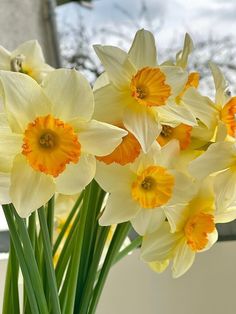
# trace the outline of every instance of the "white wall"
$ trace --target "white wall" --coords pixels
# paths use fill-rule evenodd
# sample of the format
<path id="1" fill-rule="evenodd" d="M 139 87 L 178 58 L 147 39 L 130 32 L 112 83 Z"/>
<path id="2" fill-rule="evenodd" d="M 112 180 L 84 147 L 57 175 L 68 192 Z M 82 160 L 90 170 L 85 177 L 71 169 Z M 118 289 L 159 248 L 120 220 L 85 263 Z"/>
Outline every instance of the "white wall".
<path id="1" fill-rule="evenodd" d="M 196 260 L 189 272 L 179 279 L 172 280 L 170 270 L 160 275 L 154 273 L 145 266 L 139 259 L 138 251 L 130 256 L 127 257 L 113 268 L 111 272 L 106 285 L 96 314 L 184 314 L 236 314 L 236 242 L 225 242 L 223 243 L 218 243 L 209 251 L 198 255 Z M 4 281 L 5 263 L 0 260 L 0 313 L 1 311 Z"/>
<path id="2" fill-rule="evenodd" d="M 54 50 L 52 45 L 51 32 L 48 26 L 48 14 L 46 5 L 47 1 L 45 0 L 0 0 L 0 44 L 6 48 L 10 51 L 14 49 L 20 44 L 25 41 L 32 39 L 37 39 L 40 43 L 46 56 L 47 62 L 54 66 Z"/>

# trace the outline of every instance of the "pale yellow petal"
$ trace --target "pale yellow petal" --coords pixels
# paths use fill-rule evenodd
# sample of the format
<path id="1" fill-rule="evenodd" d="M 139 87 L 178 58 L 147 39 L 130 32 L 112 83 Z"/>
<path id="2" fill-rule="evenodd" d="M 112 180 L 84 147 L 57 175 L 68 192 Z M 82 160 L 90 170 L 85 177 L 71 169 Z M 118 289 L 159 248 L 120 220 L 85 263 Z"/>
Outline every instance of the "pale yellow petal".
<path id="1" fill-rule="evenodd" d="M 174 251 L 176 247 L 182 236 L 182 233 L 170 233 L 170 227 L 168 223 L 164 222 L 160 228 L 155 232 L 151 234 L 144 236 L 142 245 L 141 250 L 141 259 L 147 262 L 159 261 L 163 261 L 167 259 L 171 259 L 173 257 Z"/>
<path id="2" fill-rule="evenodd" d="M 233 147 L 232 143 L 226 142 L 221 142 L 210 145 L 210 146 L 205 153 L 204 153 L 199 157 L 192 161 L 189 166 L 189 168 L 190 174 L 199 179 L 201 179 L 207 176 L 212 173 L 223 170 L 228 168 L 234 163 L 235 159 L 233 151 Z"/>
<path id="3" fill-rule="evenodd" d="M 141 146 L 144 152 L 147 152 L 160 133 L 161 131 L 161 126 L 158 121 L 156 116 L 152 110 L 143 106 L 138 105 L 140 104 L 134 104 L 133 107 L 126 107 L 124 114 L 124 124 L 128 131 L 134 134 Z"/>
<path id="4" fill-rule="evenodd" d="M 160 66 L 160 70 L 165 74 L 166 78 L 165 83 L 167 83 L 171 88 L 171 96 L 174 97 L 175 97 L 180 94 L 180 92 L 184 89 L 186 82 L 187 84 L 188 77 L 188 73 L 181 68 L 182 67 L 172 66 Z"/>
<path id="5" fill-rule="evenodd" d="M 213 77 L 216 91 L 215 97 L 215 101 L 218 106 L 223 107 L 223 106 L 227 101 L 229 97 L 230 96 L 227 96 L 225 92 L 226 92 L 228 86 L 222 73 L 218 66 L 215 63 L 211 62 L 209 64 Z"/>
<path id="6" fill-rule="evenodd" d="M 0 71 L 0 81 L 1 81 L 4 93 L 4 103 L 6 110 L 8 118 L 9 123 L 12 130 L 17 133 L 21 133 L 24 132 L 29 122 L 34 121 L 35 117 L 42 116 L 49 114 L 51 109 L 51 104 L 47 98 L 44 94 L 40 86 L 30 76 L 19 73 L 3 71 Z"/>
<path id="7" fill-rule="evenodd" d="M 185 239 L 183 239 L 179 244 L 177 248 L 176 247 L 176 252 L 173 260 L 172 273 L 173 277 L 176 278 L 180 277 L 181 276 L 189 270 L 193 263 L 195 258 L 195 252 L 191 250 L 189 246 L 187 244 Z"/>
<path id="8" fill-rule="evenodd" d="M 11 199 L 9 194 L 10 186 L 10 174 L 9 172 L 7 173 L 0 172 L 0 204 L 7 204 L 11 203 Z"/>
<path id="9" fill-rule="evenodd" d="M 218 114 L 218 112 L 212 101 L 207 97 L 202 96 L 195 88 L 188 88 L 183 97 L 182 100 L 188 109 L 193 113 L 194 117 L 200 119 L 209 129 L 211 126 L 215 121 Z"/>
<path id="10" fill-rule="evenodd" d="M 189 34 L 187 33 L 186 32 L 184 43 L 183 49 L 177 54 L 176 59 L 176 65 L 181 66 L 184 70 L 187 66 L 188 60 L 189 55 L 191 54 L 194 48 L 193 42 Z"/>
<path id="11" fill-rule="evenodd" d="M 106 123 L 101 122 L 94 120 L 89 121 L 89 122 L 81 124 L 81 126 L 78 133 L 79 141 L 81 145 L 81 151 L 92 154 L 98 156 L 104 156 L 110 154 L 121 142 L 123 136 L 127 135 L 127 131 Z"/>
<path id="12" fill-rule="evenodd" d="M 166 270 L 166 269 L 169 265 L 169 261 L 168 259 L 160 262 L 156 261 L 157 262 L 152 262 L 148 263 L 148 266 L 154 271 L 158 273 L 161 273 Z"/>
<path id="13" fill-rule="evenodd" d="M 155 232 L 162 225 L 165 220 L 165 215 L 161 209 L 160 208 L 158 209 L 143 209 L 132 219 L 131 220 L 132 225 L 136 232 L 141 235 L 146 235 Z"/>
<path id="14" fill-rule="evenodd" d="M 134 40 L 130 49 L 128 53 L 130 59 L 138 69 L 148 66 L 151 67 L 155 67 L 157 64 L 157 54 L 156 50 L 155 41 L 153 34 L 146 30 L 142 29 L 138 31 L 137 32 L 134 39 Z"/>
<path id="15" fill-rule="evenodd" d="M 109 197 L 104 211 L 100 219 L 99 220 L 99 224 L 104 226 L 105 225 L 109 225 L 121 223 L 127 221 L 128 221 L 136 216 L 141 209 L 140 210 L 139 204 L 132 199 L 131 194 L 129 191 L 121 191 L 123 192 L 115 193 L 111 193 Z"/>
<path id="16" fill-rule="evenodd" d="M 97 162 L 97 167 L 95 179 L 102 188 L 107 192 L 126 191 L 130 191 L 130 196 L 131 194 L 131 187 L 133 182 L 135 178 L 135 174 L 130 170 L 129 166 L 121 166 L 116 164 L 106 165 L 105 164 L 101 162 Z"/>
<path id="17" fill-rule="evenodd" d="M 58 176 L 55 181 L 56 185 L 56 191 L 60 193 L 68 195 L 72 195 L 80 192 L 91 182 L 95 175 L 96 169 L 96 162 L 95 157 L 89 154 L 82 153 L 79 160 L 78 164 L 71 164 L 67 165 L 65 171 Z"/>
<path id="18" fill-rule="evenodd" d="M 137 72 L 135 68 L 128 58 L 128 54 L 119 48 L 112 46 L 107 46 L 95 45 L 94 47 L 95 51 L 103 65 L 108 75 L 110 81 L 116 86 L 120 88 L 127 86 L 129 86 L 133 75 Z"/>
<path id="19" fill-rule="evenodd" d="M 109 84 L 97 89 L 94 93 L 95 105 L 93 118 L 102 121 L 110 123 L 115 123 L 123 121 L 123 115 L 125 107 L 132 101 L 131 94 L 132 93 L 128 94 L 126 90 L 126 92 L 119 91 L 113 84 Z"/>
<path id="20" fill-rule="evenodd" d="M 30 167 L 27 162 L 23 155 L 18 155 L 15 159 L 13 165 L 11 177 L 10 195 L 12 202 L 21 218 L 25 218 L 29 216 L 31 212 L 36 210 L 48 202 L 55 192 L 55 185 L 52 177 L 40 172 L 37 172 Z"/>
<path id="21" fill-rule="evenodd" d="M 90 86 L 86 78 L 76 70 L 63 69 L 59 69 L 49 73 L 42 83 L 43 90 L 52 103 L 52 112 L 55 117 L 60 117 L 63 121 L 67 121 L 71 120 L 75 118 L 79 118 L 84 121 L 88 121 L 91 117 L 93 113 L 94 107 L 93 98 L 93 94 Z"/>

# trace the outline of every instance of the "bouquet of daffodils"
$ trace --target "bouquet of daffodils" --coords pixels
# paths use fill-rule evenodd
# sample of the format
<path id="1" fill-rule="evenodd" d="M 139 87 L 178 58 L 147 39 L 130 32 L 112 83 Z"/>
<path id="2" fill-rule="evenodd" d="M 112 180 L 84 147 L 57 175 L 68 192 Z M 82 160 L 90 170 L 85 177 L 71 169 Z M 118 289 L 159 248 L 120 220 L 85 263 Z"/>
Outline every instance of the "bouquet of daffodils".
<path id="1" fill-rule="evenodd" d="M 192 266 L 196 253 L 209 249 L 217 240 L 216 223 L 225 223 L 236 219 L 236 119 L 236 97 L 231 97 L 227 84 L 219 68 L 215 64 L 210 63 L 216 91 L 214 101 L 198 92 L 199 72 L 187 72 L 188 58 L 194 47 L 190 35 L 186 35 L 182 50 L 177 53 L 175 60 L 158 64 L 154 36 L 148 31 L 139 29 L 128 53 L 116 47 L 96 45 L 95 50 L 105 70 L 97 80 L 92 90 L 86 78 L 74 69 L 54 69 L 45 63 L 41 49 L 36 41 L 26 42 L 12 52 L 0 47 L 0 92 L 2 109 L 0 115 L 0 199 L 9 228 L 11 239 L 5 289 L 3 313 L 63 314 L 94 314 L 108 273 L 113 265 L 137 247 L 141 247 L 140 259 L 157 272 L 163 272 L 171 263 L 173 277 L 180 277 Z M 19 299 L 18 280 L 20 271 L 23 275 L 24 291 L 22 310 Z M 137 233 L 133 240 L 126 241 L 132 227 Z"/>

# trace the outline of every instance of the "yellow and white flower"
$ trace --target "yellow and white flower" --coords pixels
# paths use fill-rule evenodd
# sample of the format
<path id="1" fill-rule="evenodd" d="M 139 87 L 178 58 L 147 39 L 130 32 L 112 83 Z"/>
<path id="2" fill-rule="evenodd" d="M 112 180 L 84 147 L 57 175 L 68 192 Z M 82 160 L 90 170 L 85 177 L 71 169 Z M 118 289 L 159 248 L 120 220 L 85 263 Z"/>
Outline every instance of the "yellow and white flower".
<path id="1" fill-rule="evenodd" d="M 1 182 L 5 182 L 1 189 L 9 188 L 9 196 L 20 216 L 25 217 L 48 201 L 55 192 L 72 195 L 81 191 L 94 177 L 96 168 L 96 160 L 94 155 L 98 156 L 110 153 L 121 141 L 122 136 L 126 135 L 125 131 L 114 126 L 91 119 L 93 112 L 93 93 L 86 79 L 75 70 L 61 70 L 51 71 L 42 83 L 42 88 L 30 77 L 22 74 L 4 71 L 0 71 L 0 79 L 4 96 L 5 113 L 9 126 L 5 127 L 7 121 L 3 119 L 0 129 L 0 153 L 2 162 L 0 166 Z"/>
<path id="2" fill-rule="evenodd" d="M 162 148 L 155 142 L 148 153 L 140 155 L 136 161 L 131 166 L 105 165 L 101 163 L 97 165 L 97 172 L 95 178 L 104 190 L 111 193 L 108 199 L 106 207 L 100 219 L 100 225 L 109 225 L 130 220 L 133 226 L 138 233 L 142 235 L 156 230 L 163 222 L 174 204 L 181 206 L 187 203 L 192 192 L 190 187 L 191 182 L 186 176 L 172 169 L 171 164 L 179 149 L 177 141 L 172 141 Z"/>
<path id="3" fill-rule="evenodd" d="M 218 142 L 210 145 L 206 152 L 199 157 L 195 159 L 190 163 L 189 168 L 190 173 L 196 178 L 200 180 L 203 179 L 212 174 L 214 175 L 214 188 L 216 192 L 216 201 L 219 208 L 223 208 L 231 206 L 236 200 L 236 184 L 235 186 L 236 178 L 236 142 Z"/>
<path id="4" fill-rule="evenodd" d="M 45 63 L 45 61 L 42 50 L 37 40 L 30 40 L 18 46 L 15 50 L 11 52 L 5 49 L 4 47 L 0 46 L 0 70 L 12 71 L 17 72 L 23 73 L 28 75 L 35 79 L 39 84 L 45 76 L 54 69 L 52 67 Z"/>
<path id="5" fill-rule="evenodd" d="M 140 144 L 144 152 L 147 152 L 161 131 L 160 121 L 158 115 L 158 109 L 166 106 L 169 101 L 175 99 L 183 89 L 187 81 L 187 72 L 183 71 L 181 67 L 169 66 L 158 66 L 155 43 L 153 35 L 144 29 L 137 32 L 132 45 L 128 53 L 127 53 L 116 47 L 95 45 L 95 50 L 101 61 L 106 71 L 101 77 L 95 85 L 95 118 L 113 124 L 122 123 L 126 129 L 136 137 Z M 196 123 L 194 118 L 190 113 L 190 120 L 185 109 L 179 119 L 179 122 L 194 124 Z M 173 116 L 168 116 L 170 122 Z"/>
<path id="6" fill-rule="evenodd" d="M 173 213 L 169 212 L 169 222 L 164 222 L 160 229 L 153 233 L 144 236 L 141 252 L 142 259 L 146 262 L 151 263 L 151 268 L 159 272 L 163 272 L 168 265 L 169 261 L 173 260 L 172 273 L 174 278 L 176 278 L 184 274 L 191 266 L 193 264 L 196 253 L 204 251 L 208 249 L 216 242 L 218 235 L 215 226 L 215 220 L 214 215 L 215 211 L 214 198 L 214 194 L 212 189 L 212 185 L 207 182 L 201 182 L 198 186 L 197 191 L 187 206 L 181 209 L 177 208 L 173 209 Z"/>

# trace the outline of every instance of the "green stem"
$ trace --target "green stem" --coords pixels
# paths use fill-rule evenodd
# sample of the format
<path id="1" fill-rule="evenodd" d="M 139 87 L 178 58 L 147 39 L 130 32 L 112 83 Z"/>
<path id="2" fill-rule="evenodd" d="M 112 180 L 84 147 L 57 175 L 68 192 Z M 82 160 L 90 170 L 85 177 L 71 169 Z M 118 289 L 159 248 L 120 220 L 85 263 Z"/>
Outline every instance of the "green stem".
<path id="1" fill-rule="evenodd" d="M 82 249 L 80 264 L 79 273 L 77 283 L 74 313 L 79 313 L 79 307 L 80 301 L 84 289 L 84 285 L 87 278 L 89 267 L 93 258 L 94 250 L 93 252 L 95 240 L 98 222 L 97 221 L 97 217 L 100 210 L 101 202 L 99 202 L 101 194 L 102 196 L 102 201 L 104 197 L 104 193 L 96 182 L 97 181 L 93 180 L 90 185 L 91 185 L 91 189 L 86 218 L 84 230 L 83 242 Z"/>
<path id="2" fill-rule="evenodd" d="M 130 224 L 131 223 L 128 222 L 120 224 L 116 227 L 116 229 L 111 242 L 100 274 L 97 283 L 95 287 L 93 296 L 91 304 L 89 308 L 88 314 L 94 314 L 104 286 L 107 277 L 110 269 L 128 233 L 130 229 Z"/>
<path id="3" fill-rule="evenodd" d="M 19 264 L 18 264 L 14 246 L 11 239 L 10 244 L 10 250 L 8 260 L 7 270 L 5 282 L 4 296 L 3 303 L 3 308 L 2 312 L 3 314 L 7 314 L 12 312 L 17 313 L 15 314 L 20 313 L 19 306 L 18 282 Z"/>
<path id="4" fill-rule="evenodd" d="M 10 205 L 11 209 L 14 214 L 15 220 L 17 225 L 20 238 L 22 242 L 26 258 L 26 262 L 29 270 L 31 280 L 32 280 L 35 291 L 36 296 L 40 296 L 37 298 L 39 309 L 41 313 L 47 313 L 48 309 L 46 300 L 43 288 L 42 282 L 35 257 L 34 252 L 32 245 L 26 226 L 25 221 L 21 218 L 20 218 L 15 209 L 13 205 Z"/>
<path id="5" fill-rule="evenodd" d="M 32 313 L 37 314 L 41 314 L 41 313 L 48 314 L 47 312 L 42 312 L 40 313 L 38 307 L 35 294 L 30 276 L 28 267 L 26 263 L 25 257 L 21 242 L 20 241 L 20 237 L 17 231 L 15 223 L 12 215 L 11 208 L 9 205 L 2 205 L 3 209 L 8 225 L 10 233 L 11 238 L 18 258 L 21 269 L 24 279 L 27 293 Z"/>
<path id="6" fill-rule="evenodd" d="M 138 237 L 134 240 L 126 247 L 118 253 L 113 263 L 113 265 L 120 261 L 120 260 L 126 256 L 135 249 L 141 245 L 142 241 L 142 236 L 136 236 Z"/>
<path id="7" fill-rule="evenodd" d="M 44 207 L 41 207 L 38 211 L 40 226 L 42 232 L 42 236 L 44 248 L 44 256 L 46 265 L 46 269 L 48 277 L 48 280 L 47 280 L 49 288 L 52 304 L 52 309 L 53 313 L 58 314 L 62 313 L 61 312 L 60 305 L 58 296 L 58 292 L 55 274 L 52 258 L 51 241 L 49 235 Z"/>
<path id="8" fill-rule="evenodd" d="M 81 300 L 81 306 L 79 310 L 80 311 L 74 311 L 74 313 L 86 314 L 88 309 L 89 303 L 90 303 L 93 289 L 96 279 L 97 272 L 99 265 L 100 260 L 102 255 L 105 244 L 106 243 L 110 227 L 100 227 L 101 231 L 99 235 L 96 250 L 96 255 L 95 253 L 90 267 L 82 295 Z"/>
<path id="9" fill-rule="evenodd" d="M 70 224 L 72 220 L 73 219 L 76 212 L 82 201 L 84 193 L 84 191 L 82 191 L 74 205 L 70 213 L 67 218 L 65 223 L 62 228 L 62 229 L 55 242 L 53 249 L 53 254 L 54 256 L 56 252 Z"/>
<path id="10" fill-rule="evenodd" d="M 81 214 L 80 218 L 78 231 L 76 236 L 75 239 L 75 244 L 74 248 L 67 273 L 67 276 L 69 276 L 67 295 L 65 299 L 65 303 L 63 305 L 63 313 L 66 314 L 71 314 L 73 313 L 75 298 L 76 290 L 76 286 L 79 270 L 81 258 L 82 248 L 83 243 L 84 231 L 86 220 L 87 213 L 88 209 L 89 200 L 91 195 L 91 183 L 90 185 L 86 187 L 84 196 L 83 203 L 81 210 Z"/>
<path id="11" fill-rule="evenodd" d="M 66 267 L 71 256 L 71 253 L 73 249 L 75 243 L 76 233 L 78 228 L 80 217 L 80 211 L 79 211 L 76 216 L 74 220 L 73 224 L 68 235 L 64 244 L 58 260 L 56 266 L 56 271 L 55 269 L 56 274 L 56 278 L 58 287 L 60 288 L 63 277 L 65 273 Z"/>
<path id="12" fill-rule="evenodd" d="M 53 195 L 52 198 L 49 200 L 47 208 L 47 220 L 48 232 L 51 245 L 52 245 L 53 241 L 54 222 L 54 208 L 55 198 Z"/>

